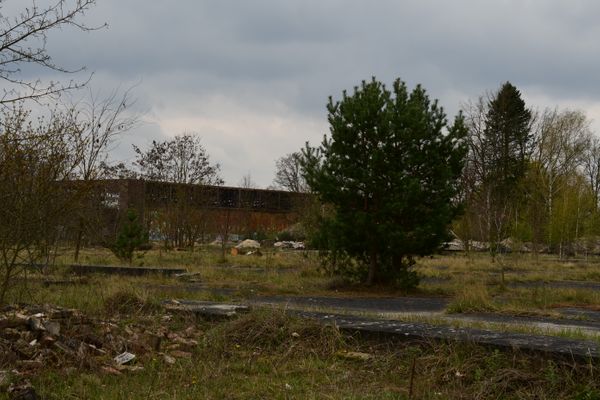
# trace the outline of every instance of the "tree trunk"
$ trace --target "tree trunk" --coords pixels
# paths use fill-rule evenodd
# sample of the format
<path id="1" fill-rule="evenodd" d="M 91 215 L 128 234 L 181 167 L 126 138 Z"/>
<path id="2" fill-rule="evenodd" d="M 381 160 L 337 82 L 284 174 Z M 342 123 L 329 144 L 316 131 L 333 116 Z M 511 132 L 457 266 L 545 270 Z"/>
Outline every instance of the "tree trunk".
<path id="1" fill-rule="evenodd" d="M 548 214 L 548 229 L 547 227 L 548 235 L 548 239 L 547 237 L 548 242 L 547 244 L 549 249 L 552 249 L 552 242 L 553 238 L 552 234 L 553 224 L 553 189 L 552 182 L 551 179 L 549 183 L 548 196 L 548 206 L 547 210 Z"/>
<path id="2" fill-rule="evenodd" d="M 225 214 L 225 220 L 223 221 L 223 225 L 221 225 L 221 258 L 223 261 L 226 260 L 226 244 L 229 236 L 230 224 L 230 210 L 228 209 Z"/>
<path id="3" fill-rule="evenodd" d="M 368 274 L 367 280 L 366 284 L 371 287 L 375 282 L 377 278 L 378 268 L 378 259 L 376 250 L 371 250 L 370 260 L 370 264 Z"/>
<path id="4" fill-rule="evenodd" d="M 80 219 L 79 221 L 77 234 L 76 238 L 75 249 L 74 258 L 74 262 L 77 263 L 79 258 L 80 250 L 83 237 L 83 229 L 84 229 L 83 225 L 83 221 Z"/>

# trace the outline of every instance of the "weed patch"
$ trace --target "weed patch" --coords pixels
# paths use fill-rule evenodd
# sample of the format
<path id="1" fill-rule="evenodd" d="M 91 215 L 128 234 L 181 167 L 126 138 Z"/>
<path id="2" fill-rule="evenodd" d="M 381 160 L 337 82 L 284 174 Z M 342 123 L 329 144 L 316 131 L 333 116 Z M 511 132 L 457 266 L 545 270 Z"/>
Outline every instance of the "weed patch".
<path id="1" fill-rule="evenodd" d="M 498 308 L 493 302 L 486 285 L 478 284 L 473 282 L 473 283 L 463 285 L 463 288 L 456 293 L 455 296 L 447 308 L 447 313 L 456 313 L 489 312 L 494 311 Z"/>

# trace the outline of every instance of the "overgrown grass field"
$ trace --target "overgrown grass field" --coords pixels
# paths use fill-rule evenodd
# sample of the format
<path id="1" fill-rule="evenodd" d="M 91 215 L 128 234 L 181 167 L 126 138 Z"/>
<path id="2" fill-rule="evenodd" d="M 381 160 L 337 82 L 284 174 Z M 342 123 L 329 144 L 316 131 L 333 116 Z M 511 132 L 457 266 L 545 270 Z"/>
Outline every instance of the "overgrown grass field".
<path id="1" fill-rule="evenodd" d="M 188 269 L 191 275 L 181 278 L 153 275 L 134 277 L 93 275 L 74 278 L 65 266 L 72 262 L 72 254 L 68 248 L 62 254 L 56 269 L 45 274 L 34 272 L 14 283 L 10 292 L 11 303 L 48 304 L 77 309 L 92 318 L 122 325 L 177 331 L 192 326 L 197 344 L 190 349 L 191 356 L 178 358 L 175 363 L 166 363 L 160 353 L 142 356 L 136 362 L 142 369 L 115 374 L 88 367 L 75 369 L 53 365 L 28 378 L 39 393 L 50 399 L 81 398 L 116 399 L 144 398 L 155 399 L 229 398 L 233 399 L 282 398 L 474 399 L 481 398 L 600 399 L 599 365 L 552 359 L 510 351 L 503 352 L 471 344 L 417 343 L 370 337 L 350 336 L 335 329 L 289 316 L 279 309 L 257 310 L 232 321 L 205 321 L 176 316 L 166 321 L 161 301 L 175 299 L 238 301 L 259 295 L 381 296 L 443 296 L 449 299 L 448 313 L 488 312 L 510 314 L 536 314 L 557 317 L 556 306 L 574 306 L 597 310 L 600 305 L 600 291 L 586 288 L 551 288 L 550 283 L 560 281 L 600 283 L 600 259 L 558 260 L 550 256 L 506 255 L 494 261 L 486 254 L 445 254 L 419 260 L 416 267 L 423 279 L 419 288 L 409 293 L 390 287 L 361 287 L 323 273 L 315 252 L 279 252 L 264 250 L 261 256 L 229 256 L 222 261 L 218 249 L 203 247 L 192 251 L 173 251 L 151 250 L 135 258 L 134 265 Z M 103 249 L 83 249 L 80 260 L 82 264 L 121 265 L 111 253 Z M 516 330 L 498 325 L 492 329 Z M 202 289 L 230 289 L 221 292 Z M 504 269 L 504 283 L 499 277 Z M 519 282 L 533 285 L 516 286 Z"/>
<path id="2" fill-rule="evenodd" d="M 29 379 L 39 394 L 49 399 L 79 398 L 84 399 L 253 399 L 259 398 L 294 399 L 484 399 L 492 398 L 549 399 L 597 399 L 600 395 L 600 383 L 597 379 L 598 365 L 537 357 L 516 352 L 503 352 L 470 344 L 410 343 L 372 337 L 350 336 L 333 328 L 294 318 L 278 310 L 256 311 L 231 321 L 203 321 L 179 316 L 164 323 L 163 314 L 152 307 L 137 310 L 133 315 L 119 315 L 109 297 L 101 314 L 115 323 L 132 327 L 143 324 L 147 330 L 160 325 L 165 332 L 178 332 L 189 326 L 196 344 L 190 348 L 190 356 L 177 359 L 174 363 L 166 363 L 161 354 L 153 353 L 138 358 L 135 365 L 140 369 L 119 373 L 108 373 L 90 366 L 79 368 L 65 368 L 58 365 L 50 366 Z M 116 298 L 132 297 L 121 292 Z M 0 393 L 0 399 L 9 397 Z"/>

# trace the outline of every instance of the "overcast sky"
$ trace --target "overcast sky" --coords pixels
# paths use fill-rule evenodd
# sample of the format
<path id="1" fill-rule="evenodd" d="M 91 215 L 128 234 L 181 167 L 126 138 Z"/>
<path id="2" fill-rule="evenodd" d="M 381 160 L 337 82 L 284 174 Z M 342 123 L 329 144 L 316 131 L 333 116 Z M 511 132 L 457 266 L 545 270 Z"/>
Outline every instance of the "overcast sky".
<path id="1" fill-rule="evenodd" d="M 113 88 L 136 86 L 137 109 L 144 112 L 144 124 L 123 138 L 120 146 L 114 150 L 113 159 L 132 158 L 131 142 L 143 148 L 152 141 L 187 132 L 199 133 L 214 162 L 220 162 L 225 183 L 235 186 L 248 172 L 261 188 L 272 183 L 275 159 L 302 147 L 307 140 L 316 145 L 328 130 L 325 108 L 328 96 L 339 98 L 343 89 L 349 89 L 372 76 L 389 83 L 399 76 L 411 87 L 421 82 L 432 98 L 437 98 L 452 118 L 464 102 L 496 89 L 507 80 L 519 87 L 530 108 L 559 107 L 584 110 L 592 122 L 593 129 L 600 132 L 600 2 L 569 0 L 452 0 L 425 1 L 381 0 L 188 0 L 166 1 L 130 0 L 99 0 L 83 20 L 91 25 L 108 22 L 109 28 L 85 34 L 68 28 L 49 37 L 48 48 L 57 63 L 70 67 L 85 66 L 95 74 L 90 85 L 95 92 L 108 93 Z M 7 0 L 2 10 L 4 15 L 23 5 L 27 0 Z"/>

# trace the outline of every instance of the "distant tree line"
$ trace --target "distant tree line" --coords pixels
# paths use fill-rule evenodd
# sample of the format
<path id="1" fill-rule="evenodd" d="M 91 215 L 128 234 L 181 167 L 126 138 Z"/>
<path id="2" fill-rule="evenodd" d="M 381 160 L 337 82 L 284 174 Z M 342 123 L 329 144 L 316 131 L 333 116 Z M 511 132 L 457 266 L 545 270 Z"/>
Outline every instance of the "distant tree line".
<path id="1" fill-rule="evenodd" d="M 590 122 L 582 111 L 551 109 L 536 111 L 527 107 L 516 87 L 507 82 L 498 90 L 464 106 L 468 133 L 467 140 L 469 149 L 461 180 L 460 200 L 464 205 L 465 212 L 453 225 L 454 233 L 468 245 L 470 241 L 486 241 L 493 256 L 500 251 L 526 249 L 534 252 L 549 251 L 561 255 L 590 252 L 597 246 L 600 235 L 599 202 L 600 140 L 590 131 Z"/>

